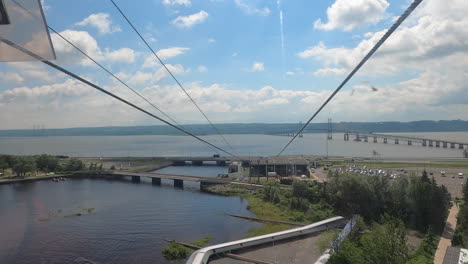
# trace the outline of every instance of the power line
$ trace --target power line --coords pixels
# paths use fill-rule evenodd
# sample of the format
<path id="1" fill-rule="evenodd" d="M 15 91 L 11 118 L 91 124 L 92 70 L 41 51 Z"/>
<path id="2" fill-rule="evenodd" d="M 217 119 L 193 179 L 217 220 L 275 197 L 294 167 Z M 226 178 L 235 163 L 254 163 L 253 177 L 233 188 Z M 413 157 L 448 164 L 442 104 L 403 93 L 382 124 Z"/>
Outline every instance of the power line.
<path id="1" fill-rule="evenodd" d="M 304 125 L 290 141 L 282 149 L 277 156 L 281 155 L 284 151 L 308 125 L 334 97 L 352 77 L 365 63 L 377 50 L 386 40 L 399 26 L 414 10 L 423 0 L 415 0 L 405 11 L 398 19 L 387 31 L 368 53 L 350 73 L 336 89 L 327 99 L 320 107 L 315 113 Z"/>
<path id="2" fill-rule="evenodd" d="M 160 58 L 145 39 L 140 33 L 129 19 L 114 1 L 115 0 L 110 0 L 115 7 L 140 38 L 156 58 L 176 82 L 178 86 L 182 89 L 187 96 L 192 102 L 213 128 L 219 135 L 223 140 L 231 149 L 232 150 L 234 150 L 232 146 L 220 132 L 209 119 L 207 116 L 185 89 L 175 76 L 169 69 L 166 65 Z"/>
<path id="3" fill-rule="evenodd" d="M 54 68 L 59 71 L 84 83 L 100 91 L 105 94 L 110 96 L 138 110 L 166 124 L 200 141 L 225 153 L 238 159 L 240 158 L 229 152 L 189 132 L 161 118 L 134 104 L 122 98 L 87 80 L 59 66 L 51 62 L 46 60 L 40 56 L 6 39 L 0 38 L 0 41 L 12 47 L 17 49 L 30 56 Z"/>
<path id="4" fill-rule="evenodd" d="M 92 61 L 102 69 L 130 90 L 137 95 L 170 120 L 176 124 L 180 127 L 186 130 L 188 130 L 167 114 L 155 105 L 148 100 L 142 95 L 132 88 L 126 83 L 114 74 L 111 72 L 105 67 L 94 59 L 81 49 L 61 34 L 51 27 L 52 26 L 47 25 L 48 28 L 73 47 L 82 54 Z M 216 148 L 215 151 L 217 152 Z"/>
<path id="5" fill-rule="evenodd" d="M 149 101 L 134 89 L 129 86 L 114 74 L 102 65 L 77 46 L 54 29 L 51 26 L 47 25 L 47 27 L 65 41 L 77 50 L 83 55 L 85 56 L 118 81 L 125 86 L 144 100 L 154 108 L 165 116 L 172 121 L 185 130 L 188 130 L 167 114 L 155 105 Z M 13 0 L 14 3 L 21 8 L 27 12 L 32 16 L 36 17 L 36 15 L 15 0 Z M 217 150 L 210 147 L 214 151 L 219 154 Z"/>
<path id="6" fill-rule="evenodd" d="M 155 105 L 149 101 L 134 89 L 129 86 L 123 81 L 118 77 L 94 59 L 62 35 L 58 32 L 48 25 L 48 28 L 56 34 L 65 41 L 72 46 L 82 54 L 92 61 L 102 69 L 118 81 L 129 89 L 134 93 L 144 100 L 154 108 L 157 110 L 173 122 L 177 124 L 179 126 L 181 126 L 177 121 L 172 118 L 159 108 Z"/>

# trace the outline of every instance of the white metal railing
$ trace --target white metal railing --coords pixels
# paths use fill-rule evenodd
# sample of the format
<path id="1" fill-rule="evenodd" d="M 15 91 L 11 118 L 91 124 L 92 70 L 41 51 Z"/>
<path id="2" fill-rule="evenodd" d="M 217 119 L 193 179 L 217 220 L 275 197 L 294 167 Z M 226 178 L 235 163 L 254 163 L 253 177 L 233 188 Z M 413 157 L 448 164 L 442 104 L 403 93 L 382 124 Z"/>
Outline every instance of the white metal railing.
<path id="1" fill-rule="evenodd" d="M 213 254 L 217 254 L 258 245 L 266 243 L 285 239 L 308 234 L 337 227 L 345 223 L 346 219 L 340 216 L 337 216 L 302 227 L 300 227 L 284 231 L 278 232 L 260 236 L 214 245 L 202 248 L 196 251 L 191 255 L 186 263 L 189 264 L 207 264 L 209 259 Z"/>

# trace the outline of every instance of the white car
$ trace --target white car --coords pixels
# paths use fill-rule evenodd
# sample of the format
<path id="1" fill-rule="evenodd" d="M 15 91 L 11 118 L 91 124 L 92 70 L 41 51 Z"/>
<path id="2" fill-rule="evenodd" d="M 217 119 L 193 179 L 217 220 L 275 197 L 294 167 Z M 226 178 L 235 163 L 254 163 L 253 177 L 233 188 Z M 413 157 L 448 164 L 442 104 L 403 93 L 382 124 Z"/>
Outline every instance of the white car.
<path id="1" fill-rule="evenodd" d="M 463 178 L 463 173 L 458 173 L 458 177 L 460 178 Z"/>

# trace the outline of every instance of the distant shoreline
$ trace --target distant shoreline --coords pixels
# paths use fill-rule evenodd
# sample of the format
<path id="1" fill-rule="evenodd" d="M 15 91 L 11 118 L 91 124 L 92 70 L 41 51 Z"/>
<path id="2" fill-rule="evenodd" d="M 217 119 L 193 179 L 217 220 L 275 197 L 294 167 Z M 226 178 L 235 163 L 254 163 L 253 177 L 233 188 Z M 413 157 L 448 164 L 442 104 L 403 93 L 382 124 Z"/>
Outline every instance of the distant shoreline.
<path id="1" fill-rule="evenodd" d="M 123 136 L 154 135 L 169 136 L 186 135 L 181 132 L 173 128 L 166 125 L 157 125 L 153 126 L 130 126 L 108 127 L 82 127 L 72 128 L 50 129 L 41 127 L 40 129 L 20 129 L 0 130 L 0 137 L 30 137 L 53 136 Z M 382 133 L 442 132 L 468 132 L 468 121 L 458 120 L 440 121 L 423 121 L 401 122 L 347 122 L 331 123 L 332 131 L 336 132 L 345 131 L 356 131 Z M 223 134 L 232 134 L 241 135 L 245 134 L 276 135 L 281 135 L 298 131 L 302 124 L 296 123 L 270 124 L 266 123 L 227 123 L 223 124 L 215 124 L 216 128 Z M 199 136 L 204 136 L 215 135 L 216 133 L 210 125 L 206 124 L 183 125 L 185 129 Z M 327 133 L 329 123 L 312 123 L 304 131 L 304 133 Z"/>

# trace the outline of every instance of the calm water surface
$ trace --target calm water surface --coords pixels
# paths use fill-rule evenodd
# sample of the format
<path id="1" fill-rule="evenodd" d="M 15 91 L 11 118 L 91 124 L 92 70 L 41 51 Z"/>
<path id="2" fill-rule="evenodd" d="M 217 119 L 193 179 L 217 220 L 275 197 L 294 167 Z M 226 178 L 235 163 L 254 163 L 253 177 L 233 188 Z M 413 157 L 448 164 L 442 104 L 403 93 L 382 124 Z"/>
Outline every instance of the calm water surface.
<path id="1" fill-rule="evenodd" d="M 216 152 L 192 138 L 185 136 L 157 136 L 78 136 L 56 137 L 0 137 L 0 153 L 11 154 L 39 154 L 44 153 L 60 155 L 105 157 L 120 156 L 210 156 Z M 398 158 L 417 157 L 421 158 L 450 157 L 462 158 L 462 151 L 456 149 L 430 148 L 419 146 L 407 146 L 405 141 L 395 146 L 390 140 L 389 144 L 380 144 L 348 141 L 343 141 L 343 134 L 333 134 L 333 140 L 326 142 L 326 134 L 305 134 L 303 138 L 297 138 L 291 146 L 283 154 L 288 155 L 325 155 L 344 156 L 372 157 L 375 150 L 381 157 Z M 230 142 L 234 149 L 234 153 L 241 156 L 263 156 L 276 155 L 290 139 L 291 137 L 259 135 L 225 135 L 226 139 Z M 417 136 L 435 139 L 456 140 L 468 143 L 468 132 L 426 132 L 422 133 L 401 133 L 401 134 Z M 229 150 L 217 136 L 206 136 L 202 138 Z"/>
<path id="2" fill-rule="evenodd" d="M 61 182 L 43 181 L 24 184 L 0 185 L 0 263 L 82 263 L 86 260 L 102 263 L 166 263 L 160 251 L 166 244 L 162 238 L 191 241 L 210 235 L 214 237 L 212 244 L 241 238 L 247 235 L 249 229 L 260 224 L 233 218 L 219 214 L 223 212 L 245 215 L 253 215 L 246 209 L 247 201 L 237 197 L 225 197 L 201 193 L 197 183 L 184 183 L 184 190 L 174 188 L 172 182 L 164 180 L 162 186 L 153 186 L 148 179 L 143 178 L 141 183 L 135 184 L 129 180 L 121 181 L 78 179 Z M 226 172 L 226 168 L 214 167 L 170 167 L 166 168 L 161 172 L 211 176 Z M 87 213 L 87 208 L 95 208 L 95 212 Z M 79 212 L 84 214 L 81 216 L 68 216 Z M 181 261 L 174 263 L 185 263 Z"/>

